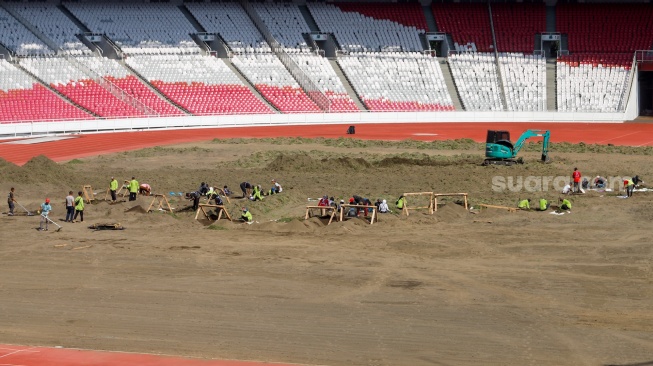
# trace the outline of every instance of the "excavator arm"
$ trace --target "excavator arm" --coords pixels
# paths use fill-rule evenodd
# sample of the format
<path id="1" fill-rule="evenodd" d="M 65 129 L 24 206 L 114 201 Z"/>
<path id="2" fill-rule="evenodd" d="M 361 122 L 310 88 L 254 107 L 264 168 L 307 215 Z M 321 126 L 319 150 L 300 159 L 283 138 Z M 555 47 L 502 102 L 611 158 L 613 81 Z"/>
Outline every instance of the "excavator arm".
<path id="1" fill-rule="evenodd" d="M 543 144 L 542 157 L 542 161 L 548 161 L 548 152 L 550 133 L 548 130 L 527 130 L 521 135 L 519 139 L 515 142 L 513 150 L 513 157 L 516 157 L 519 152 L 522 148 L 526 140 L 535 137 L 543 137 Z"/>

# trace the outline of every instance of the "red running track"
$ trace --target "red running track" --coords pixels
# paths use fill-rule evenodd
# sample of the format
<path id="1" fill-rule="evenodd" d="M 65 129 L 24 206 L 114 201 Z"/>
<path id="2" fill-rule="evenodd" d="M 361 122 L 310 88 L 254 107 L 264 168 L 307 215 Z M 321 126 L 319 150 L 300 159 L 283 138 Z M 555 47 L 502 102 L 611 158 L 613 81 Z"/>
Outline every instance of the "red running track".
<path id="1" fill-rule="evenodd" d="M 176 357 L 144 354 L 124 353 L 43 347 L 34 347 L 10 345 L 0 345 L 0 365 L 5 366 L 267 366 L 293 366 L 288 364 L 258 362 L 248 361 L 227 361 L 191 359 L 187 359 Z"/>
<path id="2" fill-rule="evenodd" d="M 356 135 L 346 135 L 347 125 L 332 125 L 249 127 L 171 130 L 93 134 L 81 135 L 75 139 L 47 142 L 36 144 L 14 144 L 0 143 L 0 157 L 19 165 L 25 164 L 29 159 L 42 154 L 55 161 L 63 161 L 89 156 L 140 149 L 146 147 L 210 140 L 218 138 L 315 137 L 335 138 L 342 137 L 353 137 L 361 139 L 388 140 L 399 140 L 412 139 L 425 141 L 470 138 L 479 142 L 484 142 L 487 129 L 499 129 L 510 130 L 514 140 L 526 129 L 542 129 L 551 130 L 551 142 L 561 142 L 639 146 L 653 146 L 653 124 L 621 123 L 486 123 L 415 123 L 411 124 L 356 124 Z"/>

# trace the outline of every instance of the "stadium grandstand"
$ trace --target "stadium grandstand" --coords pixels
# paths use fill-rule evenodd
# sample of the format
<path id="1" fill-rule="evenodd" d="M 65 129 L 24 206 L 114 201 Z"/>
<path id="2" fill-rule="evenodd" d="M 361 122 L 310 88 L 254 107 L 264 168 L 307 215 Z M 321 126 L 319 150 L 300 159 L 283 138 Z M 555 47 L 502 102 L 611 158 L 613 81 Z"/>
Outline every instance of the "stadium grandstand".
<path id="1" fill-rule="evenodd" d="M 307 114 L 303 120 L 350 121 L 385 117 L 389 112 L 400 120 L 405 112 L 428 112 L 418 118 L 437 120 L 468 120 L 486 112 L 497 119 L 564 120 L 623 120 L 653 114 L 653 72 L 651 50 L 653 46 L 653 3 L 649 1 L 565 1 L 561 0 L 503 1 L 228 1 L 49 1 L 0 1 L 0 124 L 16 124 L 34 122 L 133 120 L 169 117 L 191 122 L 194 117 L 260 115 L 296 120 L 285 115 Z"/>

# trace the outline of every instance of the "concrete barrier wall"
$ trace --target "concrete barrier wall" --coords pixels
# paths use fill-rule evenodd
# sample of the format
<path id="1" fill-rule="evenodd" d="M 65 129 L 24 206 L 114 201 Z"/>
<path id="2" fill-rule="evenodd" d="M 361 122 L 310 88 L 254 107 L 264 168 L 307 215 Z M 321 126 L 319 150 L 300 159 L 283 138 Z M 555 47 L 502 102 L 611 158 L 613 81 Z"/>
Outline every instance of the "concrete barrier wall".
<path id="1" fill-rule="evenodd" d="M 0 124 L 0 138 L 6 138 L 37 135 L 42 135 L 140 130 L 186 128 L 209 128 L 286 125 L 327 124 L 403 123 L 474 122 L 515 122 L 606 123 L 621 123 L 626 119 L 624 113 L 573 113 L 551 112 L 393 112 L 361 112 L 355 113 L 292 114 L 228 115 L 141 118 L 40 122 L 12 123 Z"/>

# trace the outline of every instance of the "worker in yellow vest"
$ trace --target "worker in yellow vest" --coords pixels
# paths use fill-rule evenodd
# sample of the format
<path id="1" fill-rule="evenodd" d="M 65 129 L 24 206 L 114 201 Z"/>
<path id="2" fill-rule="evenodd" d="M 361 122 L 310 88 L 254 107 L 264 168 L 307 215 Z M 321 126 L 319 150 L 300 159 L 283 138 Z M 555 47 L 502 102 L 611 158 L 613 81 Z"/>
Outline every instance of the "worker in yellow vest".
<path id="1" fill-rule="evenodd" d="M 116 196 L 118 188 L 118 181 L 113 177 L 111 177 L 110 188 L 112 203 L 115 203 L 117 200 L 117 196 Z"/>
<path id="2" fill-rule="evenodd" d="M 523 199 L 525 200 L 521 200 L 518 204 L 518 208 L 524 210 L 530 210 L 530 204 L 531 200 L 529 199 Z"/>
<path id="3" fill-rule="evenodd" d="M 543 198 L 539 200 L 539 209 L 540 211 L 544 211 L 548 210 L 550 206 L 549 202 L 545 199 L 544 200 Z"/>
<path id="4" fill-rule="evenodd" d="M 560 198 L 559 200 L 560 204 L 560 209 L 563 210 L 570 211 L 572 207 L 571 202 L 567 199 Z"/>
<path id="5" fill-rule="evenodd" d="M 130 196 L 129 201 L 135 201 L 140 186 L 138 181 L 133 176 L 132 179 L 129 183 L 129 188 Z"/>
<path id="6" fill-rule="evenodd" d="M 248 223 L 252 222 L 253 218 L 251 212 L 250 213 L 246 207 L 244 207 L 242 208 L 241 221 L 243 221 Z"/>

